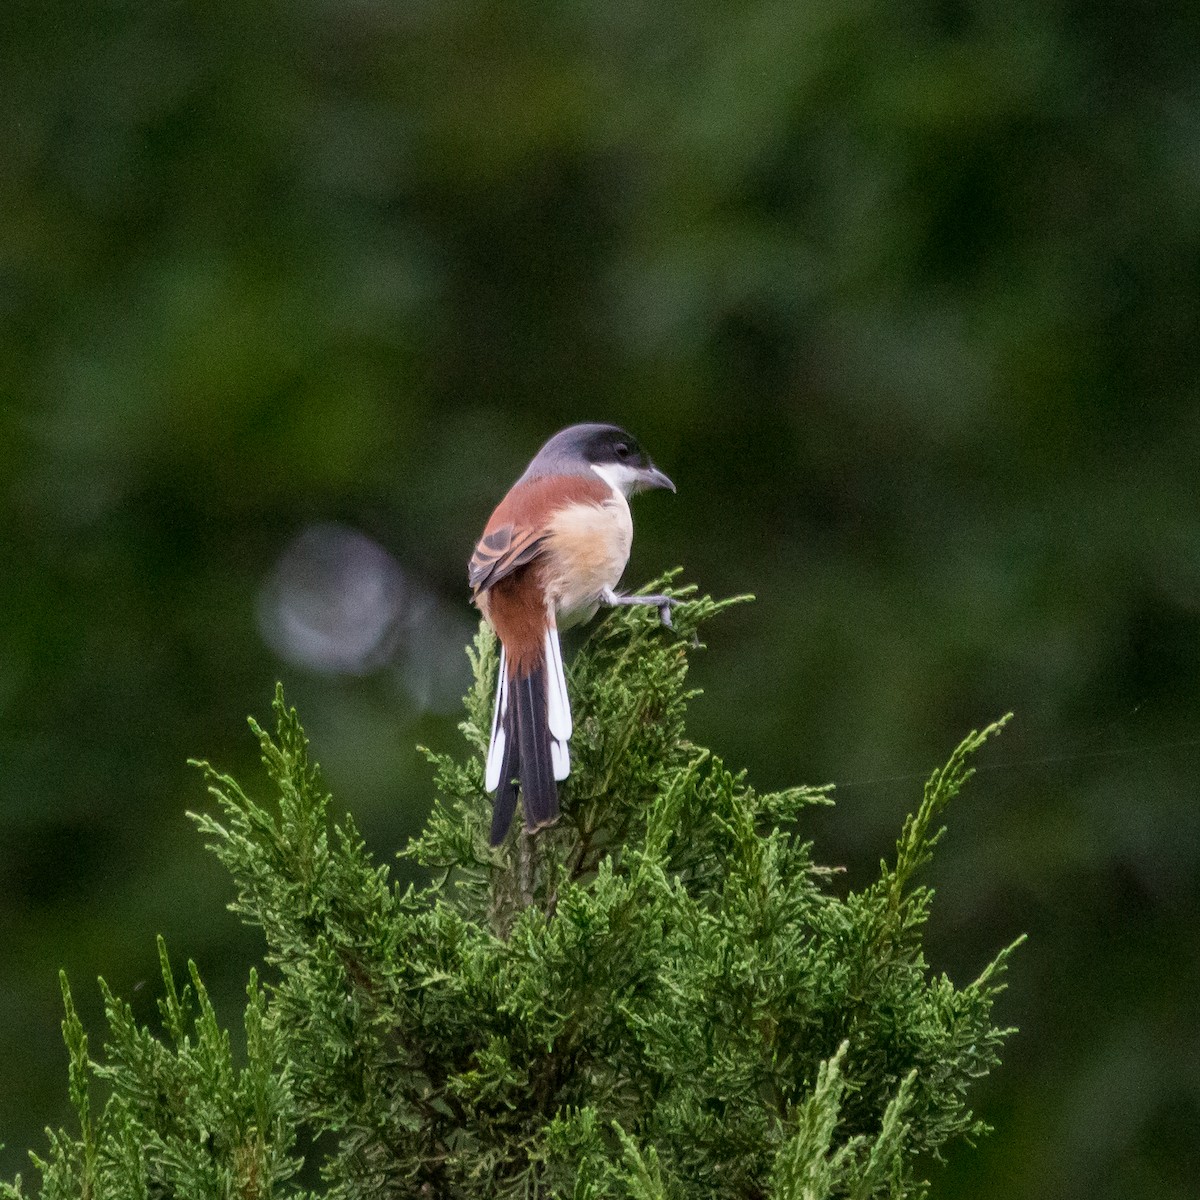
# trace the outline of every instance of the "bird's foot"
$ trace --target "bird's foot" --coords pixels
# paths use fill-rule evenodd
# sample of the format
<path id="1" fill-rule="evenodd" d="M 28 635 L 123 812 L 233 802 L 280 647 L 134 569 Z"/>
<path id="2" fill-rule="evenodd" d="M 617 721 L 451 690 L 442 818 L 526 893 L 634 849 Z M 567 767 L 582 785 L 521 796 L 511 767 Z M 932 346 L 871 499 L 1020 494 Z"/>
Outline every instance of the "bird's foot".
<path id="1" fill-rule="evenodd" d="M 661 594 L 639 595 L 628 596 L 618 594 L 611 589 L 606 589 L 601 596 L 602 603 L 610 607 L 639 605 L 657 608 L 661 624 L 672 629 L 671 608 L 679 602 L 676 598 Z"/>

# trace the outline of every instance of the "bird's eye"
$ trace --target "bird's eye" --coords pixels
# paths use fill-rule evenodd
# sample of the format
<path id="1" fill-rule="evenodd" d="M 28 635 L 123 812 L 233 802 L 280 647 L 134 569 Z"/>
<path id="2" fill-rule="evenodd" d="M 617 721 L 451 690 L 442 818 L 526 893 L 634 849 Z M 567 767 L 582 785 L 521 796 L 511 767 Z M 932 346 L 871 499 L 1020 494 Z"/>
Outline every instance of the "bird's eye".
<path id="1" fill-rule="evenodd" d="M 631 452 L 629 445 L 624 442 L 617 442 L 614 447 L 614 451 L 618 458 L 623 459 L 628 458 Z"/>

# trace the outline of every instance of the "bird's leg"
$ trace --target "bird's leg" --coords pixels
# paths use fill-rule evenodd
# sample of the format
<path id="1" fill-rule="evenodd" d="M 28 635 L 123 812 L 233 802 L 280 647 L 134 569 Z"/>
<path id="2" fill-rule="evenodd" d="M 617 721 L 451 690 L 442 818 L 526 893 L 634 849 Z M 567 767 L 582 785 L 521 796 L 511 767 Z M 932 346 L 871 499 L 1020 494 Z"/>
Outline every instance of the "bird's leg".
<path id="1" fill-rule="evenodd" d="M 600 595 L 601 603 L 609 607 L 640 605 L 657 607 L 661 623 L 668 628 L 673 627 L 670 613 L 671 607 L 678 603 L 678 599 L 660 594 L 626 596 L 617 594 L 612 588 L 605 588 Z"/>

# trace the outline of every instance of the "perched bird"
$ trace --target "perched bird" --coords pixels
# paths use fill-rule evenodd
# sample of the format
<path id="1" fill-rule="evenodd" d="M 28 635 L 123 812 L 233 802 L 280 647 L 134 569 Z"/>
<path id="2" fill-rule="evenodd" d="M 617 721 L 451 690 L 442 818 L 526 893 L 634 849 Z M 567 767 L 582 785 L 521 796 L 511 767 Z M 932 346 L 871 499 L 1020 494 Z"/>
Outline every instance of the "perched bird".
<path id="1" fill-rule="evenodd" d="M 653 605 L 669 626 L 671 598 L 661 595 L 627 596 L 614 591 L 629 558 L 633 529 L 628 497 L 639 490 L 676 487 L 651 461 L 632 437 L 618 426 L 580 423 L 560 431 L 546 442 L 494 511 L 470 560 L 468 576 L 474 599 L 501 641 L 499 676 L 485 776 L 486 789 L 495 795 L 490 844 L 502 843 L 514 814 L 519 780 L 526 829 L 532 832 L 556 822 L 559 812 L 557 785 L 569 775 L 572 721 L 558 630 L 591 618 L 601 605 Z"/>

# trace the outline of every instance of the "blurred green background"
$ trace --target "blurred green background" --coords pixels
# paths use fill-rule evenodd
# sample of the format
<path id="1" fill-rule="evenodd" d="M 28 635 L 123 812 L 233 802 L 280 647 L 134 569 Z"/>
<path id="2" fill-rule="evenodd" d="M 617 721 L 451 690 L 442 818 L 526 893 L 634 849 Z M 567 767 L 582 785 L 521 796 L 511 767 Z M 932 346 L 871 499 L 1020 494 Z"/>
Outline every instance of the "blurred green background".
<path id="1" fill-rule="evenodd" d="M 259 940 L 224 910 L 231 888 L 183 814 L 206 803 L 190 754 L 257 779 L 245 714 L 265 716 L 277 677 L 299 707 L 333 790 L 386 862 L 423 820 L 432 786 L 413 744 L 453 745 L 471 616 L 464 564 L 491 508 L 547 434 L 577 419 L 614 419 L 633 430 L 680 489 L 639 499 L 631 584 L 680 561 L 706 591 L 760 596 L 713 627 L 691 731 L 762 785 L 839 782 L 839 806 L 811 818 L 818 856 L 863 884 L 890 848 L 926 774 L 967 730 L 1013 708 L 1015 724 L 984 757 L 935 864 L 931 962 L 965 983 L 1003 942 L 1029 931 L 998 1017 L 1019 1026 L 1002 1071 L 974 1097 L 997 1132 L 936 1175 L 934 1197 L 1185 1197 L 1200 1176 L 1200 807 L 1200 545 L 1197 335 L 1200 330 L 1200 7 L 1190 3 L 941 2 L 489 4 L 481 0 L 299 0 L 294 4 L 10 0 L 0 18 L 0 544 L 0 1141 L 0 1171 L 10 1176 L 67 1108 L 56 969 L 67 967 L 95 1042 L 101 1034 L 96 974 L 154 1019 L 156 932 L 179 960 L 195 957 L 233 1024 Z"/>

